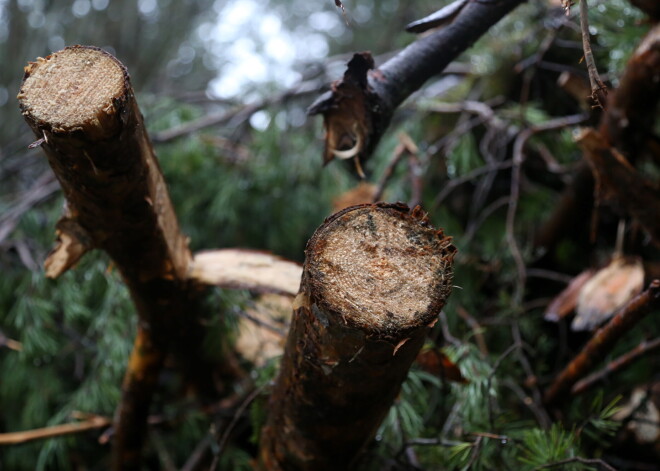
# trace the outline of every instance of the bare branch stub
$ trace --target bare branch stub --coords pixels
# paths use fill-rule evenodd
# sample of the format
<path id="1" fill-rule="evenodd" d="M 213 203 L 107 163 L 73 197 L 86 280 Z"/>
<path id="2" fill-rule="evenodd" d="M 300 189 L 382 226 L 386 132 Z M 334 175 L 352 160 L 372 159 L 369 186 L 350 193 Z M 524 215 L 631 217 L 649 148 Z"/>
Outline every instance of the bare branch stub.
<path id="1" fill-rule="evenodd" d="M 349 63 L 343 78 L 332 85 L 331 90 L 319 97 L 308 110 L 309 115 L 323 114 L 326 132 L 324 158 L 326 164 L 334 158 L 355 160 L 357 173 L 363 177 L 362 166 L 373 152 L 389 124 L 393 114 L 398 106 L 429 79 L 443 71 L 448 64 L 468 48 L 492 26 L 525 0 L 500 0 L 492 1 L 456 2 L 462 6 L 449 24 L 428 36 L 416 40 L 393 58 L 374 69 L 373 59 L 368 52 L 355 54 Z"/>
<path id="2" fill-rule="evenodd" d="M 326 220 L 307 244 L 301 289 L 294 303 L 294 314 L 278 377 L 269 404 L 269 416 L 261 435 L 260 464 L 262 470 L 350 470 L 363 448 L 374 435 L 396 396 L 409 369 L 452 288 L 452 267 L 455 250 L 449 238 L 429 225 L 426 213 L 420 210 L 409 210 L 406 205 L 377 203 L 354 206 L 341 211 Z"/>

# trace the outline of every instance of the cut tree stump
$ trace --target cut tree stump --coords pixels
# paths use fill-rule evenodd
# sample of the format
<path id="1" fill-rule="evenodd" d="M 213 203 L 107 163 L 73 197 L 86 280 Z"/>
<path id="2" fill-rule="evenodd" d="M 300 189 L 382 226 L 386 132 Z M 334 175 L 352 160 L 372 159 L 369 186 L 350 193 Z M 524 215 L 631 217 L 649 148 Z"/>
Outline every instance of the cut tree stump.
<path id="1" fill-rule="evenodd" d="M 175 352 L 189 375 L 198 381 L 199 389 L 211 388 L 212 370 L 204 363 L 201 350 L 203 330 L 198 321 L 200 285 L 186 278 L 191 258 L 186 237 L 180 231 L 164 180 L 150 142 L 124 66 L 108 53 L 94 47 L 74 46 L 33 62 L 25 68 L 25 76 L 18 98 L 23 115 L 38 139 L 31 147 L 41 146 L 63 189 L 67 202 L 65 216 L 58 226 L 61 243 L 48 258 L 50 272 L 54 277 L 71 267 L 88 248 L 100 248 L 108 253 L 128 286 L 139 315 L 139 331 L 124 382 L 122 402 L 116 416 L 113 457 L 114 469 L 139 469 L 141 448 L 146 432 L 146 420 L 152 396 L 166 354 Z"/>
<path id="2" fill-rule="evenodd" d="M 372 439 L 398 393 L 411 365 L 452 289 L 452 263 L 456 251 L 449 237 L 431 227 L 425 213 L 418 208 L 411 212 L 406 205 L 378 203 L 354 206 L 341 211 L 327 219 L 308 242 L 300 291 L 294 302 L 294 314 L 279 374 L 268 407 L 269 414 L 261 435 L 259 465 L 261 470 L 347 470 L 354 466 L 364 446 Z"/>

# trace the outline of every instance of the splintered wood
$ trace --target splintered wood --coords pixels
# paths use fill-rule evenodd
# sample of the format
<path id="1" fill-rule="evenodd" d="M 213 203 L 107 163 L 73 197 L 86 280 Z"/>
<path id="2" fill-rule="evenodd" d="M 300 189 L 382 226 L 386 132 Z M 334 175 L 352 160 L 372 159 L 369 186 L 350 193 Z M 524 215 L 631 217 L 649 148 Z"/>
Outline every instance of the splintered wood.
<path id="1" fill-rule="evenodd" d="M 411 212 L 405 205 L 377 203 L 350 207 L 328 218 L 308 242 L 300 291 L 294 302 L 294 313 L 279 375 L 269 403 L 269 416 L 261 435 L 260 466 L 262 470 L 322 470 L 352 469 L 359 459 L 360 452 L 373 436 L 397 395 L 410 367 L 452 288 L 452 265 L 455 252 L 450 239 L 431 227 L 424 212 L 417 208 Z"/>

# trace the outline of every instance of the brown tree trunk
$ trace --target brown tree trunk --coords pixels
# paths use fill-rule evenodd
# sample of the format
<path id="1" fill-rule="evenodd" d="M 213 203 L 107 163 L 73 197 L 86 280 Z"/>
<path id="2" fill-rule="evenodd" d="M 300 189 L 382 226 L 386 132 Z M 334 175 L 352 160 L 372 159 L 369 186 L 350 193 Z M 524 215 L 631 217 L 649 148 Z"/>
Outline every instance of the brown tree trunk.
<path id="1" fill-rule="evenodd" d="M 308 243 L 300 291 L 294 303 L 294 314 L 279 375 L 270 400 L 268 418 L 261 435 L 260 466 L 262 470 L 345 470 L 354 466 L 364 445 L 373 437 L 399 391 L 411 365 L 452 288 L 452 266 L 455 249 L 443 232 L 431 228 L 424 212 L 417 208 L 411 211 L 403 204 L 380 204 L 352 206 L 333 215 L 318 229 Z"/>
<path id="2" fill-rule="evenodd" d="M 139 469 L 140 454 L 151 399 L 166 353 L 175 348 L 189 370 L 204 370 L 203 362 L 199 361 L 202 329 L 196 321 L 201 290 L 186 279 L 191 257 L 186 238 L 180 231 L 164 180 L 150 142 L 125 69 L 114 57 L 97 48 L 74 46 L 28 64 L 19 97 L 21 110 L 39 140 L 34 145 L 40 144 L 63 189 L 67 202 L 66 220 L 71 223 L 59 227 L 77 227 L 60 247 L 71 247 L 70 238 L 89 248 L 100 248 L 108 253 L 128 286 L 139 315 L 139 332 L 124 383 L 122 403 L 118 410 L 114 446 L 114 469 Z M 59 266 L 67 268 L 76 260 L 66 260 L 73 251 L 56 249 L 52 257 L 65 259 Z M 196 378 L 211 377 L 208 369 Z"/>

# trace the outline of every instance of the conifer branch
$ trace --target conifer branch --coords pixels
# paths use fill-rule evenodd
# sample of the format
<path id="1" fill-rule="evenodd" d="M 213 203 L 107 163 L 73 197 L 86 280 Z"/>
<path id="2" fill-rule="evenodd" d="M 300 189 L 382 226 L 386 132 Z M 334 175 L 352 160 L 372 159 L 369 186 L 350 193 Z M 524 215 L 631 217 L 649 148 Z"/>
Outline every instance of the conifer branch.
<path id="1" fill-rule="evenodd" d="M 653 280 L 645 291 L 630 301 L 603 327 L 598 330 L 581 351 L 565 368 L 556 378 L 545 394 L 544 402 L 549 405 L 555 404 L 565 397 L 575 383 L 581 378 L 597 363 L 609 353 L 619 339 L 635 326 L 645 316 L 660 306 L 660 280 Z"/>
<path id="2" fill-rule="evenodd" d="M 309 114 L 323 114 L 326 132 L 324 158 L 326 164 L 336 157 L 343 158 L 354 158 L 358 170 L 373 152 L 385 131 L 397 107 L 430 78 L 442 72 L 446 66 L 468 48 L 502 18 L 525 0 L 499 0 L 495 1 L 473 1 L 465 3 L 449 24 L 428 36 L 418 39 L 394 57 L 376 69 L 371 53 L 366 52 L 355 54 L 349 62 L 343 78 L 333 83 L 330 91 L 319 97 L 309 108 Z M 351 155 L 342 153 L 350 151 Z"/>

